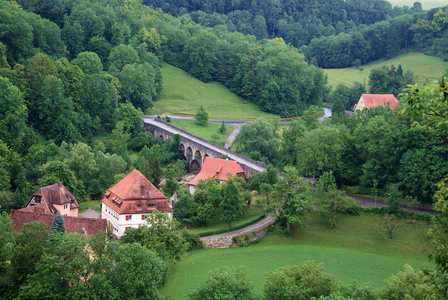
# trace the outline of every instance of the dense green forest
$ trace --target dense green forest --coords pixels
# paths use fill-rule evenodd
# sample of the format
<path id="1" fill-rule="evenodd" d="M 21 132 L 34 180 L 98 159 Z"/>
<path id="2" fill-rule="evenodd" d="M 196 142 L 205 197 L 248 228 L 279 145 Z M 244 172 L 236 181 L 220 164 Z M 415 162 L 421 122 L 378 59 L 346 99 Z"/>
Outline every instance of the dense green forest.
<path id="1" fill-rule="evenodd" d="M 296 0 L 240 1 L 211 0 L 205 1 L 146 0 L 142 2 L 149 6 L 162 8 L 162 10 L 175 16 L 186 16 L 197 23 L 210 27 L 223 26 L 232 32 L 236 31 L 254 36 L 258 39 L 281 37 L 288 43 L 301 50 L 306 55 L 307 61 L 324 68 L 337 68 L 361 65 L 374 60 L 395 56 L 404 49 L 414 48 L 447 59 L 447 9 L 434 9 L 424 12 L 420 2 L 415 2 L 412 7 L 394 7 L 385 0 L 364 0 L 300 1 Z"/>

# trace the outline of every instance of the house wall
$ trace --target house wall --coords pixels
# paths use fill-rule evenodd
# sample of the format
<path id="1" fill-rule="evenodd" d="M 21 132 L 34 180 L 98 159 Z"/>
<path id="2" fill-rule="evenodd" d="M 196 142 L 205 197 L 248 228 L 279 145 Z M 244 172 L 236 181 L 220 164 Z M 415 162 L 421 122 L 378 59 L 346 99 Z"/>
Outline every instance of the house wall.
<path id="1" fill-rule="evenodd" d="M 53 205 L 59 212 L 62 216 L 65 216 L 78 217 L 78 208 L 71 210 L 70 209 L 70 204 L 66 204 L 67 208 L 64 209 L 64 205 L 53 204 Z"/>
<path id="2" fill-rule="evenodd" d="M 355 110 L 362 110 L 366 107 L 365 102 L 362 96 L 361 96 L 355 108 Z"/>
<path id="3" fill-rule="evenodd" d="M 102 218 L 110 222 L 113 228 L 113 234 L 119 237 L 123 236 L 126 229 L 129 228 L 138 228 L 143 225 L 146 225 L 145 220 L 146 214 L 141 213 L 133 214 L 119 214 L 114 210 L 103 202 L 102 205 Z M 169 218 L 172 219 L 173 217 L 173 213 L 168 213 Z M 127 221 L 126 216 L 132 216 Z M 142 220 L 142 215 L 144 217 Z"/>

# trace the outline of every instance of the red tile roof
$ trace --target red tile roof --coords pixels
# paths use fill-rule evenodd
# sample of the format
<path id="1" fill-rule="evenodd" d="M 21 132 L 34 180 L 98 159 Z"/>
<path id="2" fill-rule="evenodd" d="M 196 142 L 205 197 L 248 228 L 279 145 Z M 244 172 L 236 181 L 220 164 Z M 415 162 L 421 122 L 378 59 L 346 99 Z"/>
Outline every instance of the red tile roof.
<path id="1" fill-rule="evenodd" d="M 60 181 L 58 183 L 51 185 L 39 188 L 33 195 L 29 202 L 28 201 L 27 207 L 34 206 L 37 204 L 43 204 L 47 207 L 43 208 L 46 212 L 56 213 L 56 209 L 53 204 L 63 205 L 64 204 L 70 204 L 70 210 L 79 208 L 79 205 L 75 198 Z M 42 201 L 39 203 L 35 202 L 40 198 Z"/>
<path id="2" fill-rule="evenodd" d="M 228 181 L 227 174 L 231 173 L 232 176 L 238 176 L 243 177 L 245 180 L 246 178 L 244 171 L 241 167 L 236 161 L 220 159 L 216 158 L 206 157 L 203 165 L 201 171 L 188 183 L 194 186 L 198 184 L 198 181 L 202 180 L 206 180 L 209 178 L 217 179 L 223 181 Z"/>
<path id="3" fill-rule="evenodd" d="M 381 105 L 386 106 L 390 106 L 392 109 L 398 106 L 399 102 L 396 97 L 392 94 L 362 94 L 362 97 L 364 100 L 366 107 L 369 108 Z"/>
<path id="4" fill-rule="evenodd" d="M 140 172 L 135 169 L 109 189 L 102 201 L 104 203 L 120 214 L 139 214 L 148 213 L 157 210 L 163 212 L 173 212 L 166 197 Z M 156 207 L 150 207 L 154 205 Z"/>
<path id="5" fill-rule="evenodd" d="M 97 233 L 101 229 L 105 234 L 107 230 L 107 220 L 105 219 L 82 218 L 66 216 L 63 216 L 66 229 L 67 233 L 80 233 L 92 235 Z M 30 210 L 37 207 L 38 205 L 29 207 L 23 209 L 10 211 L 10 217 L 13 221 L 13 229 L 17 232 L 21 232 L 23 225 L 30 222 L 37 221 L 41 221 L 47 224 L 49 230 L 51 229 L 53 220 L 55 216 L 54 214 L 31 211 Z"/>

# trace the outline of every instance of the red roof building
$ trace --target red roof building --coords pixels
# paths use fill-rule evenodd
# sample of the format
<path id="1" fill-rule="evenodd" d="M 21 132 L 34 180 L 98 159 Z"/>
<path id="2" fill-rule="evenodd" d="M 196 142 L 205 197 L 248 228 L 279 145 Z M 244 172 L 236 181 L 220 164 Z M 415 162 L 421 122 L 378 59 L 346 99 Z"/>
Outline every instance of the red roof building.
<path id="1" fill-rule="evenodd" d="M 209 178 L 215 179 L 220 181 L 220 183 L 228 180 L 228 174 L 235 176 L 242 177 L 246 180 L 247 179 L 244 171 L 239 164 L 235 161 L 220 159 L 216 158 L 206 157 L 200 172 L 189 182 L 190 189 L 190 193 L 194 194 L 195 187 L 201 180 L 205 181 Z"/>
<path id="2" fill-rule="evenodd" d="M 43 212 L 40 210 L 44 207 L 41 204 L 18 210 L 11 210 L 10 217 L 13 221 L 13 229 L 17 232 L 21 232 L 24 224 L 35 221 L 39 221 L 43 222 L 48 226 L 48 230 L 51 230 L 52 224 L 55 214 Z M 68 233 L 76 233 L 92 235 L 96 234 L 101 229 L 105 234 L 107 231 L 107 221 L 103 219 L 82 218 L 69 216 L 63 216 L 64 220 L 64 224 Z"/>
<path id="3" fill-rule="evenodd" d="M 389 106 L 393 109 L 395 109 L 399 104 L 399 102 L 396 97 L 392 94 L 362 94 L 358 102 L 354 107 L 353 111 L 360 110 L 361 110 L 365 108 L 370 108 L 381 105 L 384 106 Z"/>
<path id="4" fill-rule="evenodd" d="M 145 221 L 146 215 L 156 210 L 167 213 L 172 219 L 173 211 L 166 197 L 138 170 L 134 169 L 114 186 L 109 189 L 102 201 L 102 218 L 107 220 L 113 228 L 113 232 L 116 236 L 121 237 L 126 229 L 131 227 L 134 228 L 145 225 Z"/>
<path id="5" fill-rule="evenodd" d="M 51 185 L 39 188 L 33 195 L 27 205 L 23 210 L 28 210 L 28 211 L 45 213 L 50 214 L 55 214 L 58 210 L 62 216 L 67 216 L 78 217 L 78 212 L 79 204 L 75 198 L 60 181 L 58 183 Z"/>

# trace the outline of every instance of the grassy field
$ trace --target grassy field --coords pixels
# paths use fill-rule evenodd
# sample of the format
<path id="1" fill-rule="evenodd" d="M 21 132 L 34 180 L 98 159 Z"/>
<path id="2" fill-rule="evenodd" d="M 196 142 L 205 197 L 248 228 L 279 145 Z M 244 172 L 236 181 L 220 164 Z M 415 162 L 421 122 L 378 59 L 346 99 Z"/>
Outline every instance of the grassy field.
<path id="1" fill-rule="evenodd" d="M 94 207 L 95 211 L 101 212 L 101 200 L 90 200 L 88 201 L 87 201 L 80 203 L 79 212 L 82 212 L 86 210 L 87 208 Z"/>
<path id="2" fill-rule="evenodd" d="M 161 289 L 162 295 L 168 295 L 175 299 L 186 299 L 185 294 L 197 287 L 200 281 L 204 279 L 209 271 L 223 266 L 232 267 L 243 267 L 249 278 L 254 284 L 257 293 L 261 295 L 264 282 L 264 273 L 278 268 L 285 265 L 299 265 L 304 261 L 310 259 L 323 264 L 327 272 L 334 273 L 337 279 L 348 285 L 353 279 L 361 283 L 368 283 L 375 287 L 381 287 L 385 279 L 403 269 L 403 265 L 407 263 L 415 268 L 433 266 L 423 251 L 427 226 L 423 221 L 413 224 L 402 223 L 397 229 L 392 240 L 385 238 L 385 234 L 378 231 L 382 223 L 381 218 L 377 216 L 366 215 L 350 217 L 344 215 L 336 229 L 329 229 L 324 221 L 318 216 L 313 216 L 307 228 L 301 229 L 294 233 L 293 239 L 271 234 L 258 244 L 249 247 L 222 249 L 206 249 L 189 253 L 184 256 L 180 262 L 176 264 L 170 273 L 167 282 Z"/>
<path id="3" fill-rule="evenodd" d="M 216 82 L 206 83 L 202 82 L 180 69 L 163 62 L 162 72 L 164 83 L 164 87 L 159 100 L 154 102 L 154 107 L 147 111 L 148 114 L 160 114 L 165 113 L 180 116 L 195 116 L 198 106 L 203 105 L 209 114 L 210 118 L 244 120 L 254 120 L 260 117 L 267 119 L 273 119 L 277 116 L 261 111 L 255 104 L 249 103 L 244 104 L 244 100 L 235 94 L 231 92 L 223 85 Z"/>
<path id="4" fill-rule="evenodd" d="M 447 4 L 446 0 L 423 0 L 419 1 L 422 5 L 423 10 L 428 10 L 432 8 L 441 7 L 447 5 Z M 405 6 L 413 7 L 413 4 L 417 1 L 413 0 L 389 0 L 390 3 L 394 6 L 402 6 L 407 5 Z"/>
<path id="5" fill-rule="evenodd" d="M 393 65 L 396 67 L 401 64 L 404 71 L 405 72 L 409 70 L 413 72 L 419 85 L 429 84 L 439 79 L 448 67 L 448 62 L 443 62 L 440 58 L 425 55 L 421 53 L 413 52 L 391 59 L 376 61 L 362 66 L 363 71 L 360 71 L 354 67 L 338 69 L 323 69 L 328 76 L 328 84 L 334 87 L 341 83 L 350 86 L 356 81 L 367 84 L 370 70 L 383 66 L 389 67 Z"/>
<path id="6" fill-rule="evenodd" d="M 202 138 L 217 144 L 224 146 L 225 142 L 232 131 L 233 131 L 234 127 L 230 125 L 225 125 L 226 129 L 226 132 L 222 134 L 218 131 L 222 125 L 221 123 L 212 122 L 208 122 L 206 126 L 201 126 L 195 121 L 171 120 L 171 124 L 189 132 Z"/>

